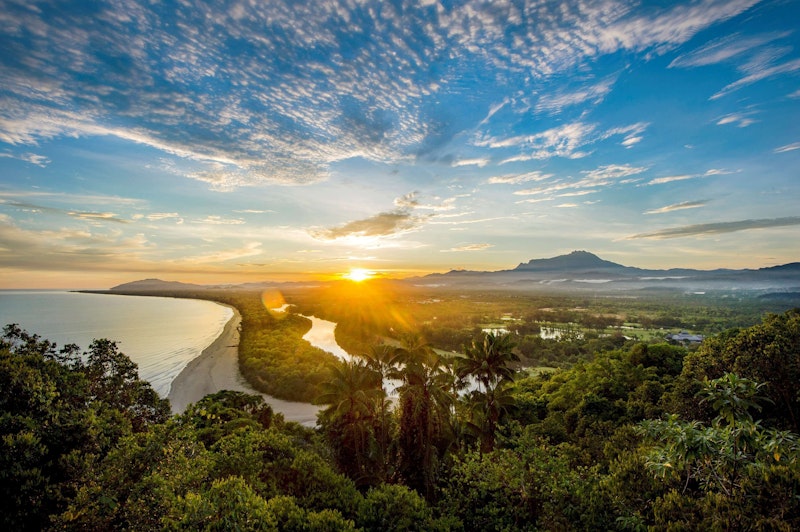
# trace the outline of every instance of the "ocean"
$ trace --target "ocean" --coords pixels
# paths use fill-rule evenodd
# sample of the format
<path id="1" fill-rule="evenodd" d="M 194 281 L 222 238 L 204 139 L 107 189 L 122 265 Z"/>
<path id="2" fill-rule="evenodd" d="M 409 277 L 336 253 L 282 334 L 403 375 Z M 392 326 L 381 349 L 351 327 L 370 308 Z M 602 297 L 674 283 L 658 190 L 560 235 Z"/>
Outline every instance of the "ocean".
<path id="1" fill-rule="evenodd" d="M 121 351 L 127 355 L 138 365 L 140 378 L 149 381 L 161 397 L 167 397 L 172 381 L 189 362 L 196 357 L 219 336 L 233 313 L 231 309 L 209 301 L 155 297 L 91 294 L 61 291 L 0 291 L 0 327 L 15 323 L 28 332 L 57 343 L 59 347 L 73 342 L 86 351 L 93 339 L 105 338 L 116 341 Z"/>

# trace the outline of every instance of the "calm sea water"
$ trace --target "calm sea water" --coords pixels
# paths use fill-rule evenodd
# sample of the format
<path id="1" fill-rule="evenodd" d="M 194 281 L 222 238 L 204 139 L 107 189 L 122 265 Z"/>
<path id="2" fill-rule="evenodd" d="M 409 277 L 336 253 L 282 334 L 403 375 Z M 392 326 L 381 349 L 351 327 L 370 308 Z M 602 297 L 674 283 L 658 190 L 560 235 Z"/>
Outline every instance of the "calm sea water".
<path id="1" fill-rule="evenodd" d="M 189 362 L 195 358 L 221 334 L 225 324 L 234 315 L 231 309 L 211 302 L 199 300 L 77 293 L 60 291 L 0 291 L 0 327 L 15 322 L 28 332 L 57 343 L 59 347 L 69 343 L 75 343 L 85 350 L 95 338 L 105 338 L 116 341 L 120 349 L 138 365 L 140 377 L 149 381 L 162 397 L 167 397 L 172 381 Z"/>

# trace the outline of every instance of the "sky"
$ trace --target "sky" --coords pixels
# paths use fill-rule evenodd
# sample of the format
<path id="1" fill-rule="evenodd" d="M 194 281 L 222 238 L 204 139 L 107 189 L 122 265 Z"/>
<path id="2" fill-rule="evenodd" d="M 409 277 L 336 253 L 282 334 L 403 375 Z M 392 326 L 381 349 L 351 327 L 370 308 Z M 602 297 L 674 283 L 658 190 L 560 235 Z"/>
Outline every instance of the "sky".
<path id="1" fill-rule="evenodd" d="M 455 269 L 502 270 L 530 260 L 584 249 L 616 263 L 647 268 L 756 268 L 800 261 L 800 6 L 796 0 L 537 1 L 533 0 L 458 1 L 128 0 L 0 0 L 0 288 L 104 288 L 143 278 L 218 283 L 335 278 L 354 267 L 397 278 Z"/>

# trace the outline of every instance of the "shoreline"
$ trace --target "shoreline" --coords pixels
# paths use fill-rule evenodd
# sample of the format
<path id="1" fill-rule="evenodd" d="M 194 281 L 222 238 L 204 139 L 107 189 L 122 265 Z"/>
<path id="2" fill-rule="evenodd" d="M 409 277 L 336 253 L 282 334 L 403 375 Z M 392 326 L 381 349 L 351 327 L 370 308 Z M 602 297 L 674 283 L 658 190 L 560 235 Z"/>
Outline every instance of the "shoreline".
<path id="1" fill-rule="evenodd" d="M 180 372 L 173 380 L 167 397 L 171 402 L 173 414 L 182 413 L 189 404 L 197 402 L 206 395 L 225 390 L 238 391 L 261 396 L 272 408 L 274 412 L 283 414 L 285 420 L 299 423 L 311 427 L 316 425 L 318 411 L 322 408 L 308 403 L 285 401 L 257 391 L 248 384 L 239 370 L 238 356 L 241 322 L 241 315 L 235 307 L 215 302 L 232 310 L 234 314 L 225 325 L 221 334 Z"/>

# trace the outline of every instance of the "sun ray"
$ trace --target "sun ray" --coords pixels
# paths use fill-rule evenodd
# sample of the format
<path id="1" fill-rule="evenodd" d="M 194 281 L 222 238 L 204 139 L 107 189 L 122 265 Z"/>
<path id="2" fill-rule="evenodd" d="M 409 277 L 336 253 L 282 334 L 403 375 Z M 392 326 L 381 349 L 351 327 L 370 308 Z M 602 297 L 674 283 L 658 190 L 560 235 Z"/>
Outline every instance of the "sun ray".
<path id="1" fill-rule="evenodd" d="M 352 268 L 348 273 L 343 275 L 343 277 L 354 282 L 360 282 L 371 279 L 374 276 L 374 272 L 366 269 L 358 268 Z"/>

